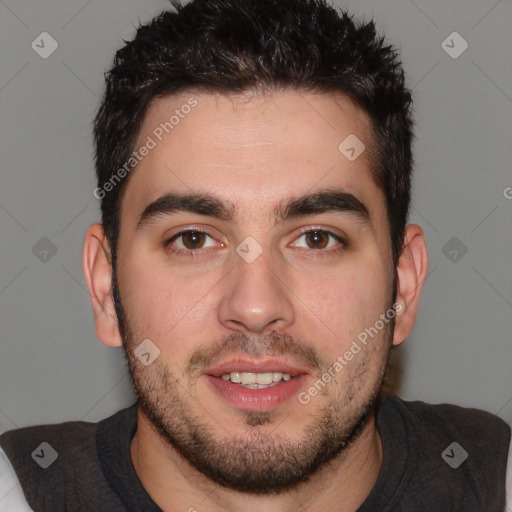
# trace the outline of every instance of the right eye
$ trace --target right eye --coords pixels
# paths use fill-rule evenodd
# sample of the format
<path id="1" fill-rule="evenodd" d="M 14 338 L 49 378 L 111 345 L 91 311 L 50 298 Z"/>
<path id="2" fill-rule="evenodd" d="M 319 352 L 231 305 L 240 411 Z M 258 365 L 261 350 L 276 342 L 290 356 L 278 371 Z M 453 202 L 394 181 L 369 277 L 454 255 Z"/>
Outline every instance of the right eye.
<path id="1" fill-rule="evenodd" d="M 208 238 L 213 242 L 214 238 L 209 234 L 207 232 L 196 229 L 187 229 L 179 232 L 164 242 L 164 247 L 169 249 L 170 252 L 174 254 L 194 257 L 203 253 L 202 249 L 213 247 L 216 245 L 210 242 L 210 244 L 205 246 Z M 225 245 L 221 243 L 220 246 L 222 247 Z"/>

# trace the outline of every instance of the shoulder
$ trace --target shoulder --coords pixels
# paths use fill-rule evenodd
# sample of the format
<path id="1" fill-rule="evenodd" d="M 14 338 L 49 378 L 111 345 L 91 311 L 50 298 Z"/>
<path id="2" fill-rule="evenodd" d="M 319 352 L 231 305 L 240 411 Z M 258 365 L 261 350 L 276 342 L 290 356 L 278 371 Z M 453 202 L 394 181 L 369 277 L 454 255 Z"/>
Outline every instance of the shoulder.
<path id="1" fill-rule="evenodd" d="M 107 486 L 101 480 L 101 469 L 97 447 L 97 440 L 100 429 L 104 431 L 118 432 L 121 425 L 136 416 L 136 404 L 96 423 L 83 421 L 71 421 L 60 423 L 29 426 L 8 431 L 0 435 L 0 481 L 11 481 L 13 492 L 18 494 L 18 509 L 12 505 L 8 508 L 9 512 L 30 511 L 30 508 L 20 508 L 22 502 L 30 504 L 32 508 L 41 510 L 58 509 L 71 498 L 77 503 L 84 500 L 80 486 L 82 480 L 98 482 L 98 487 Z M 6 503 L 0 494 L 0 512 Z"/>
<path id="2" fill-rule="evenodd" d="M 24 427 L 7 431 L 0 435 L 0 445 L 9 457 L 9 452 L 15 449 L 27 453 L 31 456 L 38 446 L 36 442 L 46 443 L 50 444 L 53 439 L 59 446 L 64 442 L 70 446 L 78 446 L 81 442 L 85 442 L 94 438 L 96 432 L 101 426 L 111 424 L 117 424 L 126 420 L 136 414 L 136 404 L 127 408 L 118 411 L 112 415 L 98 422 L 76 421 L 70 421 L 52 424 L 44 424 Z"/>
<path id="3" fill-rule="evenodd" d="M 407 401 L 397 397 L 391 399 L 394 406 L 400 413 L 404 419 L 409 433 L 417 439 L 419 446 L 419 455 L 429 456 L 431 449 L 439 451 L 444 462 L 449 463 L 454 452 L 459 458 L 468 458 L 468 467 L 476 470 L 483 469 L 486 463 L 491 474 L 506 468 L 511 438 L 511 427 L 502 419 L 495 415 L 484 410 L 443 403 L 439 404 L 431 404 L 420 401 Z"/>
<path id="4" fill-rule="evenodd" d="M 7 431 L 0 436 L 0 445 L 16 468 L 19 460 L 36 462 L 42 467 L 46 467 L 59 456 L 55 448 L 59 446 L 78 450 L 84 443 L 93 438 L 98 424 L 82 421 L 72 421 L 64 423 L 29 426 Z"/>
<path id="5" fill-rule="evenodd" d="M 11 490 L 0 502 L 0 511 L 19 512 L 31 511 L 29 504 L 33 507 L 39 494 L 58 496 L 63 492 L 65 478 L 70 472 L 70 466 L 67 461 L 78 458 L 73 454 L 89 454 L 94 448 L 94 434 L 97 424 L 86 422 L 75 421 L 57 424 L 39 425 L 19 428 L 5 432 L 0 437 L 0 480 L 7 480 L 12 482 Z"/>
<path id="6" fill-rule="evenodd" d="M 377 423 L 385 424 L 388 435 L 404 436 L 401 447 L 407 452 L 409 473 L 415 477 L 410 477 L 409 483 L 414 492 L 422 492 L 434 485 L 438 494 L 442 495 L 443 499 L 458 504 L 457 510 L 483 510 L 485 505 L 485 510 L 503 512 L 506 496 L 509 500 L 512 463 L 510 453 L 511 441 L 511 427 L 499 417 L 484 410 L 443 403 L 439 404 L 431 404 L 421 401 L 408 401 L 396 396 L 388 396 L 382 404 Z"/>
<path id="7" fill-rule="evenodd" d="M 432 404 L 421 401 L 407 401 L 397 396 L 390 396 L 387 401 L 408 420 L 413 428 L 422 428 L 433 433 L 442 432 L 455 438 L 459 437 L 471 442 L 480 443 L 483 439 L 488 446 L 493 438 L 498 442 L 506 441 L 507 453 L 510 440 L 511 428 L 504 420 L 489 412 L 479 409 L 444 403 L 438 404 Z"/>

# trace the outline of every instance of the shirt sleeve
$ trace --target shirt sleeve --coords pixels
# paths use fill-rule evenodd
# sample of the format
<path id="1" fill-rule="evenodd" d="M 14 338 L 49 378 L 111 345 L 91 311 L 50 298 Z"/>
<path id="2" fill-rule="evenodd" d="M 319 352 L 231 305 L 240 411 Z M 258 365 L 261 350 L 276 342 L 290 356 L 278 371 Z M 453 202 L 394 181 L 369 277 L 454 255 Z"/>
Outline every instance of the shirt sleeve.
<path id="1" fill-rule="evenodd" d="M 33 512 L 26 500 L 22 489 L 13 467 L 3 449 L 0 446 L 0 512 Z"/>

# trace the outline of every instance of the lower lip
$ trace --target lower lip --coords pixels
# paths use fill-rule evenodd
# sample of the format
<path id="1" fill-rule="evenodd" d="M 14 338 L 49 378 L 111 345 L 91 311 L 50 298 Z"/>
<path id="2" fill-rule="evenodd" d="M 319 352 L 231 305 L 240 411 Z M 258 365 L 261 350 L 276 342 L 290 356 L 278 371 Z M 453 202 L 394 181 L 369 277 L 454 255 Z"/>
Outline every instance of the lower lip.
<path id="1" fill-rule="evenodd" d="M 295 377 L 287 381 L 281 381 L 277 384 L 270 387 L 259 389 L 249 389 L 211 375 L 204 375 L 210 384 L 216 391 L 232 405 L 237 408 L 249 411 L 264 411 L 274 409 L 298 393 L 299 389 L 302 387 L 307 376 L 303 375 Z"/>

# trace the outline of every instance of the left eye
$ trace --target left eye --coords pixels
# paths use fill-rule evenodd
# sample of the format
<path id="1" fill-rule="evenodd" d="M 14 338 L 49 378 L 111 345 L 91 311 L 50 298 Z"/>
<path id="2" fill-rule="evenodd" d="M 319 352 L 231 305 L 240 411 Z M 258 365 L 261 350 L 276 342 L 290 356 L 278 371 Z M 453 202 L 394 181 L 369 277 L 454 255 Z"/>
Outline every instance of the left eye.
<path id="1" fill-rule="evenodd" d="M 303 247 L 316 250 L 321 249 L 329 249 L 336 245 L 337 242 L 343 245 L 343 239 L 340 237 L 329 231 L 323 230 L 310 230 L 301 234 L 296 240 L 304 239 L 304 241 L 307 245 L 306 246 L 302 245 L 292 244 L 292 246 L 297 247 Z"/>

